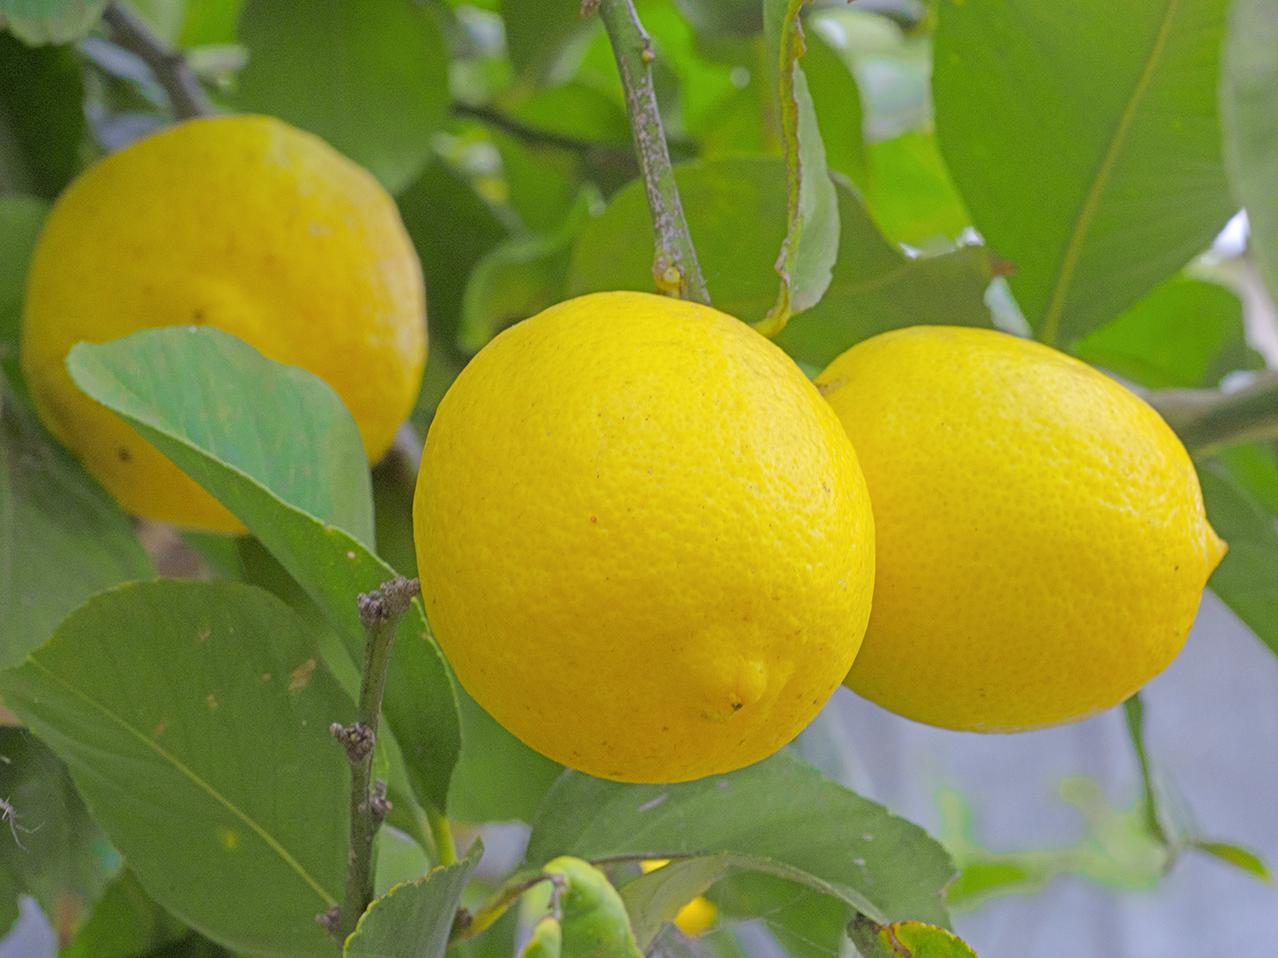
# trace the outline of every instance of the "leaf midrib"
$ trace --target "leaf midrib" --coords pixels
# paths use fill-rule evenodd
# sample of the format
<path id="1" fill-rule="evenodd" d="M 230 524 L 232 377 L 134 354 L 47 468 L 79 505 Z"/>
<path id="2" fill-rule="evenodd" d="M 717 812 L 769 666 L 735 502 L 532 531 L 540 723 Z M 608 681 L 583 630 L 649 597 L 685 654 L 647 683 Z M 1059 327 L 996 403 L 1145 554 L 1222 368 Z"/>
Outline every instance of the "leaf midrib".
<path id="1" fill-rule="evenodd" d="M 166 761 L 192 784 L 205 793 L 242 822 L 310 888 L 316 893 L 326 907 L 337 904 L 337 898 L 330 894 L 274 836 L 191 768 L 106 706 L 69 682 L 34 657 L 28 657 L 28 664 L 108 718 Z"/>
<path id="2" fill-rule="evenodd" d="M 1167 46 L 1172 24 L 1181 6 L 1181 0 L 1168 0 L 1163 18 L 1146 62 L 1119 119 L 1074 223 L 1069 240 L 1057 271 L 1056 278 L 1040 331 L 1040 338 L 1049 345 L 1056 342 L 1066 298 L 1083 251 L 1083 245 L 1099 209 L 1101 199 L 1135 120 L 1137 110 L 1149 87 Z"/>

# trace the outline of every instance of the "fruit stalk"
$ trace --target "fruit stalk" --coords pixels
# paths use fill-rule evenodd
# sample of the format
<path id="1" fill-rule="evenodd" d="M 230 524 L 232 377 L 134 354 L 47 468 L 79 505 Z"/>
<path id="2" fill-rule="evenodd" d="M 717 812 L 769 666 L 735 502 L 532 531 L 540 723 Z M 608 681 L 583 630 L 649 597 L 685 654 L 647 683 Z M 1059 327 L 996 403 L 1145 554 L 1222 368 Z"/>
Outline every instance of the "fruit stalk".
<path id="1" fill-rule="evenodd" d="M 153 33 L 143 19 L 123 2 L 112 2 L 104 10 L 103 19 L 110 31 L 113 42 L 142 59 L 165 90 L 177 119 L 184 119 L 213 114 L 213 108 L 185 58 L 178 50 L 168 46 Z"/>
<path id="2" fill-rule="evenodd" d="M 337 923 L 341 937 L 349 935 L 373 898 L 373 844 L 376 833 L 389 810 L 384 783 L 372 781 L 372 768 L 387 672 L 398 623 L 420 589 L 419 580 L 397 577 L 370 593 L 361 594 L 358 599 L 360 616 L 366 632 L 366 649 L 356 721 L 347 726 L 336 723 L 329 730 L 344 748 L 352 770 L 350 813 L 350 842 L 345 897 Z"/>
<path id="3" fill-rule="evenodd" d="M 656 248 L 653 266 L 654 281 L 658 289 L 667 294 L 708 304 L 710 299 L 683 211 L 653 84 L 651 68 L 655 55 L 651 42 L 639 19 L 632 0 L 584 0 L 582 8 L 583 15 L 598 10 L 610 40 L 623 86 L 635 149 L 653 221 Z"/>

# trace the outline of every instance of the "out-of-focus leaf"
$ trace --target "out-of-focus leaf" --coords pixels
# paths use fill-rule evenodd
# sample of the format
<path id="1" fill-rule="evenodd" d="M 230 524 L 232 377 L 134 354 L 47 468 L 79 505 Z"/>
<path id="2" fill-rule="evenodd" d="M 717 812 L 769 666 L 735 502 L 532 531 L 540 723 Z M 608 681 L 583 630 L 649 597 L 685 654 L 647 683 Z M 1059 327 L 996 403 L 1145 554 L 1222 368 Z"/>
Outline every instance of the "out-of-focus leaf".
<path id="1" fill-rule="evenodd" d="M 1267 883 L 1273 883 L 1273 876 L 1264 860 L 1251 850 L 1229 843 L 1197 839 L 1189 843 L 1192 847 L 1216 858 Z"/>
<path id="2" fill-rule="evenodd" d="M 583 193 L 563 226 L 551 235 L 536 235 L 513 237 L 497 245 L 476 264 L 466 288 L 458 341 L 463 350 L 474 353 L 504 327 L 532 315 L 562 299 L 568 273 L 573 243 L 588 215 L 589 197 Z"/>
<path id="3" fill-rule="evenodd" d="M 66 47 L 28 47 L 13 36 L 0 31 L 0 192 L 34 194 L 52 200 L 74 176 L 80 164 L 80 146 L 85 127 L 81 70 L 72 48 Z"/>
<path id="4" fill-rule="evenodd" d="M 1234 210 L 1221 157 L 1216 91 L 1227 4 L 1221 0 L 1129 0 L 1118 15 L 1108 0 L 1084 0 L 1066 5 L 1026 0 L 991 0 L 979 3 L 942 0 L 936 42 L 934 86 L 939 144 L 975 222 L 993 249 L 1017 265 L 1009 281 L 1032 328 L 1046 342 L 1068 344 L 1113 318 L 1207 246 Z"/>
<path id="5" fill-rule="evenodd" d="M 907 921 L 881 926 L 864 919 L 854 920 L 850 928 L 850 934 L 863 958 L 977 958 L 976 954 L 967 944 L 947 930 L 921 922 Z"/>
<path id="6" fill-rule="evenodd" d="M 1273 296 L 1278 299 L 1278 187 L 1278 111 L 1274 106 L 1278 99 L 1278 0 L 1233 0 L 1230 16 L 1221 101 L 1225 151 L 1235 196 L 1248 212 L 1251 248 Z"/>
<path id="7" fill-rule="evenodd" d="M 394 193 L 418 176 L 430 155 L 433 135 L 443 124 L 448 106 L 447 51 L 433 8 L 410 0 L 362 0 L 357 5 L 339 0 L 248 0 L 239 23 L 239 39 L 249 50 L 249 62 L 240 75 L 236 103 L 242 109 L 275 115 L 320 135 L 339 150 L 368 168 Z"/>
<path id="8" fill-rule="evenodd" d="M 573 2 L 553 3 L 529 2 L 525 0 L 502 0 L 501 9 L 505 30 L 507 51 L 518 72 L 531 82 L 535 82 L 553 67 L 564 46 L 578 34 L 597 25 L 597 17 L 584 21 L 580 14 L 581 4 Z"/>
<path id="9" fill-rule="evenodd" d="M 80 39 L 96 24 L 109 0 L 0 0 L 0 29 L 6 29 L 27 44 L 34 45 L 67 43 Z"/>
<path id="10" fill-rule="evenodd" d="M 398 885 L 372 903 L 345 944 L 343 954 L 349 958 L 443 958 L 468 876 L 483 855 L 483 844 L 477 840 L 464 858 L 449 866 L 436 868 L 420 879 Z"/>
<path id="11" fill-rule="evenodd" d="M 47 203 L 38 198 L 19 194 L 0 196 L 0 364 L 12 382 L 19 374 L 17 367 L 17 350 L 27 273 L 34 247 L 48 209 Z"/>
<path id="12" fill-rule="evenodd" d="M 185 14 L 179 34 L 179 42 L 184 47 L 195 47 L 209 45 L 232 44 L 236 42 L 238 20 L 246 0 L 190 0 L 185 5 Z"/>
<path id="13" fill-rule="evenodd" d="M 96 591 L 123 581 L 153 577 L 155 571 L 132 530 L 129 519 L 105 491 L 20 408 L 15 398 L 0 393 L 0 524 L 0 666 L 13 665 L 46 640 L 63 618 Z"/>
<path id="14" fill-rule="evenodd" d="M 762 7 L 757 0 L 675 0 L 678 6 L 698 33 L 710 35 L 726 35 L 736 37 L 748 37 L 763 31 Z"/>
<path id="15" fill-rule="evenodd" d="M 952 242 L 971 222 L 940 154 L 933 133 L 920 131 L 911 131 L 894 138 L 875 143 L 869 149 L 869 168 L 864 180 L 853 178 L 866 184 L 866 201 L 875 219 L 890 238 L 918 246 L 926 246 L 940 239 Z"/>
<path id="16" fill-rule="evenodd" d="M 678 913 L 692 900 L 703 893 L 732 870 L 731 856 L 707 856 L 672 862 L 638 877 L 622 886 L 620 890 L 639 948 L 645 951 L 664 925 L 673 921 Z"/>
<path id="17" fill-rule="evenodd" d="M 336 395 L 322 381 L 301 370 L 271 362 L 230 335 L 206 327 L 153 329 L 106 344 L 77 344 L 67 362 L 80 389 L 121 416 L 235 513 L 307 592 L 343 640 L 352 662 L 363 663 L 365 637 L 354 598 L 396 575 L 365 543 L 371 537 L 356 499 L 349 495 L 351 484 L 359 484 L 367 498 L 367 468 L 355 427 Z M 414 602 L 401 622 L 386 690 L 384 715 L 400 745 L 416 797 L 443 807 L 461 741 L 452 678 L 430 634 L 419 602 Z M 244 395 L 271 396 L 260 424 L 257 406 L 243 403 Z M 331 523 L 350 515 L 362 531 L 363 540 Z M 258 443 L 258 428 L 285 431 L 285 437 Z M 199 418 L 177 414 L 190 408 L 218 413 Z M 315 469 L 344 463 L 341 473 L 318 475 Z M 209 394 L 198 403 L 190 395 L 193 382 Z M 281 449 L 297 457 L 301 465 L 290 471 Z M 275 451 L 263 458 L 261 448 Z"/>
<path id="18" fill-rule="evenodd" d="M 119 858 L 89 815 L 71 781 L 65 766 L 24 728 L 0 727 L 0 794 L 13 810 L 0 825 L 0 870 L 13 878 L 17 890 L 36 898 L 60 941 L 70 940 L 83 925 L 119 864 Z M 16 895 L 5 900 L 3 907 L 16 906 Z"/>
<path id="19" fill-rule="evenodd" d="M 824 145 L 806 75 L 799 61 L 806 48 L 800 12 L 806 0 L 764 0 L 765 57 L 775 77 L 782 148 L 785 159 L 786 231 L 775 266 L 781 281 L 778 297 L 759 328 L 772 336 L 781 330 L 792 315 L 801 313 L 819 301 L 829 285 L 839 243 L 838 201 L 828 171 Z"/>
<path id="20" fill-rule="evenodd" d="M 910 259 L 885 240 L 851 190 L 839 188 L 841 246 L 829 288 L 819 305 L 792 319 L 777 341 L 799 360 L 820 367 L 863 338 L 888 329 L 917 324 L 988 325 L 991 321 L 983 297 L 994 267 L 984 248 L 970 247 L 937 257 Z M 785 224 L 784 171 L 779 160 L 762 156 L 687 163 L 676 168 L 676 176 L 700 259 L 716 307 L 749 322 L 761 318 L 773 302 L 772 259 Z M 567 288 L 571 295 L 610 289 L 648 290 L 651 286 L 649 256 L 651 229 L 641 185 L 636 182 L 614 196 L 604 214 L 587 225 L 574 246 Z"/>
<path id="21" fill-rule="evenodd" d="M 1161 285 L 1112 322 L 1097 329 L 1076 343 L 1073 352 L 1081 358 L 1149 388 L 1183 388 L 1215 386 L 1228 371 L 1255 366 L 1259 359 L 1246 344 L 1241 302 L 1233 292 L 1215 283 L 1177 277 Z"/>
<path id="22" fill-rule="evenodd" d="M 802 65 L 816 113 L 829 169 L 840 173 L 860 183 L 865 176 L 867 165 L 866 146 L 863 133 L 863 114 L 859 90 L 849 64 L 824 38 L 819 30 L 809 29 L 805 35 L 806 51 L 803 56 Z"/>
<path id="23" fill-rule="evenodd" d="M 525 860 L 534 867 L 562 853 L 590 859 L 629 854 L 647 859 L 727 856 L 734 868 L 770 873 L 804 883 L 881 920 L 913 918 L 943 923 L 947 920 L 939 895 L 953 873 L 946 853 L 922 829 L 888 813 L 884 808 L 822 777 L 816 770 L 783 753 L 736 772 L 677 785 L 624 785 L 567 771 L 548 793 L 534 825 Z"/>
<path id="24" fill-rule="evenodd" d="M 1218 458 L 1199 465 L 1199 476 L 1209 519 L 1216 531 L 1229 544 L 1229 550 L 1209 581 L 1209 586 L 1269 648 L 1278 654 L 1278 515 L 1268 509 L 1254 490 L 1247 488 L 1226 462 Z M 1266 483 L 1270 490 L 1278 490 L 1278 469 L 1274 469 L 1271 479 Z M 1253 472 L 1252 482 L 1261 478 Z"/>
<path id="25" fill-rule="evenodd" d="M 135 958 L 140 955 L 150 955 L 162 947 L 178 942 L 190 934 L 189 930 L 148 896 L 130 870 L 122 868 L 104 892 L 88 920 L 72 940 L 59 951 L 59 958 Z"/>
<path id="26" fill-rule="evenodd" d="M 346 859 L 348 805 L 347 762 L 328 734 L 329 722 L 348 720 L 355 708 L 318 660 L 318 651 L 299 618 L 270 594 L 241 584 L 167 581 L 128 584 L 96 596 L 63 621 L 53 638 L 18 667 L 0 674 L 5 701 L 66 764 L 90 811 L 151 896 L 200 931 L 233 948 L 285 957 L 310 958 L 328 944 L 313 917 L 340 899 Z"/>
<path id="27" fill-rule="evenodd" d="M 928 37 L 907 35 L 898 24 L 866 8 L 861 1 L 854 6 L 835 5 L 814 11 L 810 21 L 813 28 L 825 38 L 854 71 L 861 95 L 866 136 L 872 142 L 894 138 L 910 131 L 929 128 L 933 116 L 929 85 L 932 63 L 931 43 Z"/>
<path id="28" fill-rule="evenodd" d="M 407 230 L 422 263 L 427 291 L 427 309 L 432 339 L 430 352 L 432 358 L 441 350 L 449 350 L 455 341 L 460 322 L 464 292 L 468 276 L 485 253 L 506 237 L 507 231 L 490 206 L 475 190 L 472 184 L 449 163 L 436 156 L 417 180 L 397 198 L 397 202 Z"/>

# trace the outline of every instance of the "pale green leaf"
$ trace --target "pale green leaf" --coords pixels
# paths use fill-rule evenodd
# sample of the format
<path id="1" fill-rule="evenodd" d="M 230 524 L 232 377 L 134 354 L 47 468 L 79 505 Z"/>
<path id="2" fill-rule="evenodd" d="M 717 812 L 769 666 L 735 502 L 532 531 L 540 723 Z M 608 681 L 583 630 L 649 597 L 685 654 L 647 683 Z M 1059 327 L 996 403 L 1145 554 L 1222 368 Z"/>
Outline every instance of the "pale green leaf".
<path id="1" fill-rule="evenodd" d="M 995 252 L 1016 264 L 1010 282 L 1026 318 L 1043 341 L 1069 343 L 1113 318 L 1206 247 L 1234 210 L 1221 157 L 1217 88 L 1227 0 L 1130 0 L 1118 7 L 1104 0 L 1058 4 L 1027 0 L 942 0 L 936 41 L 934 89 L 939 144 L 975 223 Z"/>
<path id="2" fill-rule="evenodd" d="M 235 513 L 306 591 L 344 641 L 351 661 L 362 664 L 365 637 L 354 599 L 394 576 L 396 572 L 347 530 L 331 524 L 337 516 L 325 503 L 347 502 L 340 510 L 367 534 L 364 506 L 348 495 L 353 485 L 367 497 L 367 468 L 353 423 L 332 390 L 306 372 L 270 362 L 230 335 L 211 329 L 152 329 L 112 343 L 76 345 L 67 359 L 73 378 L 84 392 L 118 413 Z M 429 632 L 419 603 L 415 601 L 401 623 L 387 686 L 384 716 L 399 741 L 416 797 L 443 807 L 460 746 L 459 720 L 451 675 Z M 191 398 L 194 385 L 209 392 L 199 403 Z M 203 417 L 182 415 L 186 408 L 205 410 Z M 296 468 L 280 468 L 288 460 L 296 460 Z"/>
<path id="3" fill-rule="evenodd" d="M 407 0 L 362 0 L 358 5 L 339 0 L 248 0 L 239 21 L 239 40 L 248 48 L 249 60 L 240 77 L 235 101 L 241 109 L 274 115 L 321 136 L 339 150 L 371 170 L 392 193 L 404 188 L 422 170 L 431 152 L 433 136 L 444 124 L 448 105 L 447 49 L 432 6 Z"/>

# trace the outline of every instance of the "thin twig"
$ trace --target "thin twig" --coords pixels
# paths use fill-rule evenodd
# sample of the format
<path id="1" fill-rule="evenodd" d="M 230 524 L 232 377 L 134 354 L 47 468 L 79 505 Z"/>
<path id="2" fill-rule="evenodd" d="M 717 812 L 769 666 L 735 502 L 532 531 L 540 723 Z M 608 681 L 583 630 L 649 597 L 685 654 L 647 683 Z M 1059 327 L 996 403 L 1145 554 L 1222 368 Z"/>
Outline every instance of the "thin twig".
<path id="1" fill-rule="evenodd" d="M 335 924 L 341 936 L 349 935 L 373 898 L 373 851 L 375 835 L 390 808 L 383 782 L 372 782 L 372 767 L 387 672 L 397 626 L 420 587 L 417 580 L 399 577 L 384 584 L 376 591 L 359 596 L 359 611 L 366 633 L 366 649 L 356 721 L 349 725 L 333 724 L 329 730 L 344 748 L 352 770 L 350 813 L 350 842 L 345 898 Z"/>
<path id="2" fill-rule="evenodd" d="M 654 283 L 663 292 L 708 304 L 710 300 L 682 207 L 657 102 L 651 68 L 655 55 L 649 38 L 639 20 L 632 0 L 584 0 L 581 12 L 586 15 L 597 9 L 610 39 L 623 87 L 637 157 L 653 221 L 656 250 L 653 267 Z"/>
<path id="3" fill-rule="evenodd" d="M 1204 455 L 1222 447 L 1237 443 L 1278 438 L 1278 371 L 1268 371 L 1257 376 L 1251 384 L 1231 392 L 1209 389 L 1183 389 L 1154 391 L 1146 397 L 1179 436 L 1190 452 L 1196 455 Z"/>
<path id="4" fill-rule="evenodd" d="M 213 114 L 213 108 L 184 56 L 155 35 L 143 19 L 126 4 L 117 0 L 106 7 L 103 16 L 115 44 L 139 57 L 149 68 L 168 96 L 176 117 L 183 119 Z"/>

